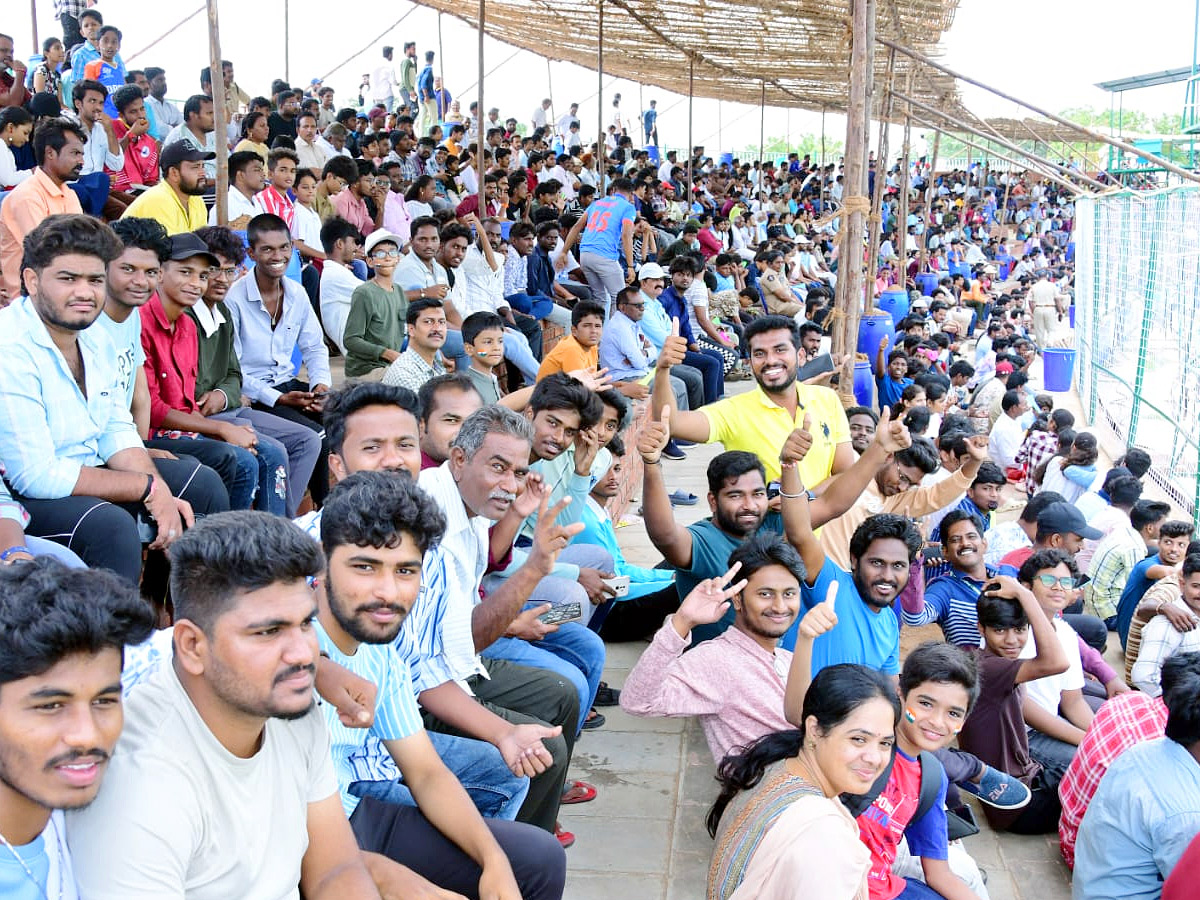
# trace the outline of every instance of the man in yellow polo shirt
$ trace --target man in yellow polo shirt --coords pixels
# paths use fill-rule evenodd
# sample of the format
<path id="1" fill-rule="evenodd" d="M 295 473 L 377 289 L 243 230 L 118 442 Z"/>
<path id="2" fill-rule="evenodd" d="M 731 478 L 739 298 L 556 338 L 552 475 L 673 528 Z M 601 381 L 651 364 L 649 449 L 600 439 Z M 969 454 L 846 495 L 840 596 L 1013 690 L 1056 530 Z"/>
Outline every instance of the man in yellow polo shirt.
<path id="1" fill-rule="evenodd" d="M 158 184 L 139 195 L 121 217 L 137 217 L 153 219 L 163 225 L 169 234 L 190 232 L 207 225 L 207 211 L 202 197 L 208 185 L 203 162 L 215 159 L 215 153 L 201 151 L 183 141 L 175 141 L 162 149 L 159 161 L 162 178 Z"/>
<path id="2" fill-rule="evenodd" d="M 757 389 L 723 399 L 693 411 L 676 411 L 673 396 L 666 373 L 655 379 L 653 410 L 671 406 L 671 437 L 700 443 L 721 442 L 727 450 L 744 450 L 756 454 L 763 462 L 768 483 L 780 479 L 779 452 L 790 435 L 802 427 L 806 414 L 810 419 L 811 446 L 799 466 L 802 483 L 816 491 L 830 476 L 848 469 L 858 457 L 851 444 L 847 418 L 837 394 L 829 388 L 796 383 L 800 343 L 796 321 L 786 316 L 759 316 L 745 328 L 745 337 Z M 660 368 L 669 361 L 660 356 Z"/>

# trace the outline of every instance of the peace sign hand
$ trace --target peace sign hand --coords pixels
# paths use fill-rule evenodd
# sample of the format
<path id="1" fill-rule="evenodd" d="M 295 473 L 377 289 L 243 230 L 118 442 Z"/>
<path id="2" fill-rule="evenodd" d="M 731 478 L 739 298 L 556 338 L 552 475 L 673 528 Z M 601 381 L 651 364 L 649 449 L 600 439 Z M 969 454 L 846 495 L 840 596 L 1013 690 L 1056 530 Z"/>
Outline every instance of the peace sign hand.
<path id="1" fill-rule="evenodd" d="M 686 597 L 675 614 L 676 622 L 690 632 L 693 626 L 716 623 L 728 611 L 732 597 L 743 590 L 748 582 L 744 579 L 729 586 L 729 583 L 741 568 L 741 562 L 736 563 L 722 576 L 701 581 Z"/>
<path id="2" fill-rule="evenodd" d="M 540 570 L 543 575 L 549 575 L 559 555 L 574 536 L 583 530 L 583 524 L 578 522 L 565 526 L 559 526 L 555 523 L 559 515 L 573 500 L 570 496 L 565 497 L 549 509 L 549 491 L 540 500 L 538 511 L 538 520 L 534 533 L 531 551 L 526 563 Z"/>

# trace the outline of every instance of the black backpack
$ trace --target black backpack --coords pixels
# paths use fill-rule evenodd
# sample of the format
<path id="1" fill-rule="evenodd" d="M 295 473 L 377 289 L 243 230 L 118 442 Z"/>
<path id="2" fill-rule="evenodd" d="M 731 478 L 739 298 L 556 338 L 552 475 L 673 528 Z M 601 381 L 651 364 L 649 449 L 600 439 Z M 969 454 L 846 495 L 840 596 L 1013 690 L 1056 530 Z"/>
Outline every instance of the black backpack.
<path id="1" fill-rule="evenodd" d="M 918 805 L 910 821 L 917 821 L 932 808 L 938 797 L 943 769 L 941 763 L 932 753 L 921 751 L 918 756 L 921 772 Z M 883 791 L 888 783 L 896 758 L 894 754 L 883 771 L 865 794 L 842 794 L 840 799 L 852 816 L 856 819 L 866 811 Z M 964 808 L 966 816 L 947 810 L 948 840 L 956 840 L 980 833 L 969 807 Z"/>

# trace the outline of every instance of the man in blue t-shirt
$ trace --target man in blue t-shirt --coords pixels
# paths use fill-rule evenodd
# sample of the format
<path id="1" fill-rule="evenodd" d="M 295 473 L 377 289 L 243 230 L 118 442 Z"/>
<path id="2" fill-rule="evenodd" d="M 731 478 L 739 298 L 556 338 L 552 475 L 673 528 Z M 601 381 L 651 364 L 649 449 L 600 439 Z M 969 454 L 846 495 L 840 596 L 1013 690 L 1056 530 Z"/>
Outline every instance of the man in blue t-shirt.
<path id="1" fill-rule="evenodd" d="M 1137 563 L 1131 572 L 1119 601 L 1117 615 L 1117 631 L 1123 647 L 1127 644 L 1128 634 L 1133 617 L 1145 594 L 1156 581 L 1176 571 L 1186 555 L 1194 532 L 1192 522 L 1183 520 L 1172 520 L 1162 524 L 1159 535 L 1158 552 Z"/>
<path id="2" fill-rule="evenodd" d="M 629 178 L 617 178 L 612 183 L 612 195 L 594 201 L 587 207 L 586 214 L 578 220 L 567 236 L 559 258 L 564 258 L 578 239 L 580 243 L 579 261 L 592 293 L 592 299 L 603 304 L 607 313 L 618 292 L 628 283 L 632 283 L 636 277 L 633 248 L 633 234 L 636 211 L 633 201 L 634 185 Z"/>
<path id="3" fill-rule="evenodd" d="M 893 406 L 901 399 L 904 389 L 915 382 L 906 376 L 908 371 L 908 359 L 903 349 L 897 348 L 887 355 L 885 364 L 885 351 L 889 339 L 886 335 L 881 341 L 877 352 L 876 367 L 877 398 L 880 409 Z"/>

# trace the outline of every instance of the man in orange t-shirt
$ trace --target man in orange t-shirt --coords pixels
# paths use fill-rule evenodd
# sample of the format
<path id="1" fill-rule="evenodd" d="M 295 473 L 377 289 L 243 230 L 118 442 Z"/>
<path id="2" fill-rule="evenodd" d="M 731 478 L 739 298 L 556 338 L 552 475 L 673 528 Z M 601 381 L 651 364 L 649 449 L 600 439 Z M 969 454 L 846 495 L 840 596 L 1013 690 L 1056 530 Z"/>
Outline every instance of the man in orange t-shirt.
<path id="1" fill-rule="evenodd" d="M 592 301 L 578 301 L 571 311 L 571 334 L 561 340 L 545 356 L 537 375 L 539 381 L 549 375 L 558 372 L 568 373 L 582 368 L 594 368 L 598 366 L 598 348 L 603 330 L 604 306 Z"/>

